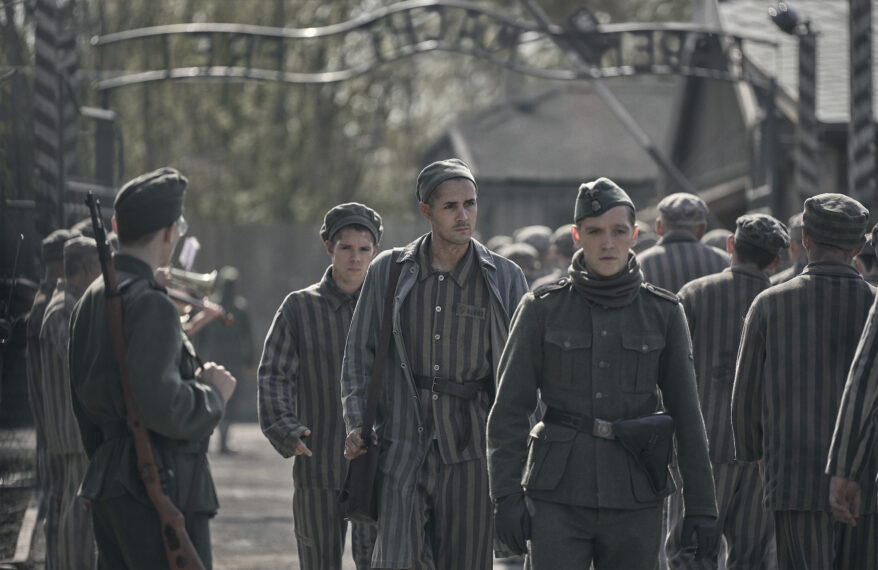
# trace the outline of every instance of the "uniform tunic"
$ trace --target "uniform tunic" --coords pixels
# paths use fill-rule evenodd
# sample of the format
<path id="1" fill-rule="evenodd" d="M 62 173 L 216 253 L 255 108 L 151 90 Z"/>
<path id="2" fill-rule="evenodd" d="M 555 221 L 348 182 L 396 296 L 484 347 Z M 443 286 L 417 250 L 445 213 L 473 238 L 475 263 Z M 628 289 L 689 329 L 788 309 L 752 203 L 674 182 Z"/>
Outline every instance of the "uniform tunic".
<path id="1" fill-rule="evenodd" d="M 699 277 L 720 272 L 729 266 L 730 258 L 726 252 L 702 243 L 690 232 L 683 230 L 675 230 L 667 233 L 652 247 L 638 254 L 638 259 L 646 281 L 673 292 L 677 291 L 685 284 Z"/>
<path id="2" fill-rule="evenodd" d="M 190 342 L 184 340 L 177 309 L 157 283 L 150 265 L 132 256 L 116 253 L 114 263 L 122 296 L 126 357 L 134 399 L 138 404 L 143 424 L 150 432 L 155 454 L 173 475 L 166 478 L 167 493 L 181 511 L 189 502 L 196 464 L 201 460 L 201 443 L 219 422 L 224 408 L 222 397 L 218 390 L 195 379 L 196 364 Z M 146 560 L 146 551 L 141 549 L 142 537 L 153 537 L 151 545 L 160 547 L 158 521 L 149 517 L 155 514 L 137 470 L 133 438 L 125 422 L 126 412 L 118 368 L 113 351 L 106 315 L 103 280 L 96 280 L 86 291 L 74 308 L 68 352 L 74 408 L 84 447 L 90 462 L 79 493 L 92 501 L 101 559 L 105 556 L 105 544 L 128 563 Z M 209 467 L 204 467 L 197 485 L 198 493 L 191 499 L 194 512 L 206 516 L 216 512 L 218 503 Z M 209 537 L 192 537 L 197 549 L 209 566 L 210 547 Z M 122 526 L 117 514 L 135 503 L 142 506 L 140 517 L 130 516 Z M 114 532 L 114 539 L 102 545 L 100 532 Z M 149 554 L 163 558 L 165 553 L 149 550 Z"/>
<path id="3" fill-rule="evenodd" d="M 700 402 L 708 435 L 710 456 L 715 475 L 719 515 L 718 524 L 720 533 L 725 535 L 728 544 L 730 568 L 775 567 L 774 561 L 764 558 L 769 555 L 774 556 L 773 521 L 767 518 L 760 507 L 762 488 L 756 463 L 734 464 L 734 444 L 731 429 L 730 407 L 735 371 L 735 362 L 745 317 L 754 298 L 770 285 L 768 274 L 740 263 L 719 273 L 699 278 L 683 286 L 679 293 L 687 319 L 693 343 L 695 368 Z M 716 560 L 698 565 L 682 553 L 679 536 L 684 515 L 682 501 L 672 496 L 669 507 L 670 534 L 667 551 L 670 567 L 716 567 Z"/>
<path id="4" fill-rule="evenodd" d="M 412 377 L 410 340 L 402 335 L 403 308 L 419 276 L 420 268 L 418 253 L 427 236 L 423 236 L 404 248 L 398 262 L 403 265 L 393 302 L 393 335 L 380 397 L 375 429 L 382 445 L 379 463 L 379 533 L 373 560 L 374 567 L 407 568 L 416 565 L 412 531 L 414 496 L 419 476 L 431 446 L 435 445 L 432 432 L 428 431 L 419 393 Z M 344 417 L 348 431 L 361 425 L 379 331 L 391 260 L 391 252 L 384 252 L 377 257 L 369 267 L 348 337 L 341 376 Z M 496 367 L 506 339 L 509 321 L 516 305 L 528 287 L 520 269 L 510 261 L 489 251 L 473 239 L 472 244 L 479 273 L 491 293 L 484 316 L 489 329 L 492 376 L 496 377 Z M 484 448 L 471 445 L 464 450 L 484 461 Z M 443 311 L 458 311 L 454 305 L 436 304 Z M 477 440 L 478 433 L 472 433 L 473 441 Z"/>
<path id="5" fill-rule="evenodd" d="M 878 296 L 869 313 L 867 323 L 859 342 L 846 382 L 832 440 L 825 473 L 856 480 L 874 475 L 870 468 L 875 459 L 875 414 L 878 407 L 878 366 L 874 363 L 878 355 Z"/>
<path id="6" fill-rule="evenodd" d="M 342 417 L 339 377 L 345 342 L 359 291 L 354 296 L 342 292 L 335 283 L 330 266 L 319 282 L 288 295 L 278 310 L 267 335 L 257 376 L 259 420 L 263 433 L 283 457 L 293 457 L 300 436 L 308 429 L 312 431 L 306 442 L 313 456 L 296 455 L 293 466 L 294 500 L 294 520 L 299 552 L 299 561 L 302 568 L 340 567 L 347 525 L 337 508 L 336 497 L 341 487 L 346 468 L 343 450 L 346 434 Z M 361 523 L 353 523 L 353 555 L 359 567 L 369 567 L 376 529 Z"/>
<path id="7" fill-rule="evenodd" d="M 755 299 L 747 316 L 738 357 L 732 400 L 732 423 L 737 459 L 744 461 L 764 460 L 764 507 L 769 510 L 831 511 L 828 500 L 829 477 L 823 473 L 847 373 L 876 291 L 851 266 L 837 263 L 810 263 L 801 275 L 786 283 L 769 288 Z M 874 486 L 871 479 L 878 470 L 878 463 L 871 463 L 863 481 L 863 511 L 869 513 L 875 512 Z"/>
<path id="8" fill-rule="evenodd" d="M 590 508 L 637 509 L 660 505 L 666 493 L 652 491 L 645 473 L 616 440 L 603 439 L 559 424 L 538 423 L 528 439 L 529 416 L 537 403 L 537 392 L 548 407 L 610 421 L 649 415 L 657 410 L 659 395 L 676 423 L 676 437 L 684 483 L 687 514 L 717 516 L 703 420 L 699 410 L 689 335 L 683 310 L 669 293 L 654 294 L 652 285 L 644 285 L 631 303 L 623 308 L 607 308 L 591 303 L 568 282 L 542 295 L 527 293 L 515 314 L 508 344 L 501 359 L 499 392 L 488 422 L 488 453 L 492 497 L 498 498 L 525 490 L 529 498 Z"/>
<path id="9" fill-rule="evenodd" d="M 53 463 L 60 467 L 51 495 L 51 500 L 47 516 L 58 529 L 57 540 L 46 544 L 47 566 L 55 568 L 86 569 L 95 567 L 96 561 L 94 539 L 90 515 L 77 495 L 88 461 L 82 446 L 77 423 L 72 408 L 67 353 L 70 317 L 75 303 L 82 294 L 65 281 L 60 279 L 45 312 L 40 337 L 43 382 L 41 389 L 46 417 L 45 429 L 47 448 Z"/>

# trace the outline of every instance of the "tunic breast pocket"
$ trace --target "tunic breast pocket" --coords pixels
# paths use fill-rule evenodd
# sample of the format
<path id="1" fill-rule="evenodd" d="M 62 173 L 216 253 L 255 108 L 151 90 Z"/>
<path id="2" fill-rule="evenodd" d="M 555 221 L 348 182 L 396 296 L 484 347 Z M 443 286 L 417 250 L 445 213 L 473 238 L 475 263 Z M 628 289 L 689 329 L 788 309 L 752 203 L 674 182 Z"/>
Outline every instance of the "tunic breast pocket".
<path id="1" fill-rule="evenodd" d="M 638 335 L 622 335 L 622 365 L 621 390 L 627 392 L 653 392 L 657 383 L 659 361 L 662 349 L 666 346 L 664 336 L 657 334 L 642 334 Z"/>
<path id="2" fill-rule="evenodd" d="M 592 341 L 591 334 L 580 330 L 558 329 L 547 329 L 544 338 L 544 369 L 546 373 L 544 381 L 558 387 L 567 388 L 580 387 L 584 389 L 587 385 L 579 378 L 590 370 L 591 364 Z"/>

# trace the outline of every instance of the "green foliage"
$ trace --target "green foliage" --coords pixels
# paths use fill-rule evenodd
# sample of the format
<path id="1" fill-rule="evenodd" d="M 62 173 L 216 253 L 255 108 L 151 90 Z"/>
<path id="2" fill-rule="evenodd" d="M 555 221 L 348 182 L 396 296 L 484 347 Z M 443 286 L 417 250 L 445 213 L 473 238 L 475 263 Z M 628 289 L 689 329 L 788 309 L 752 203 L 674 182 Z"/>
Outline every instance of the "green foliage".
<path id="1" fill-rule="evenodd" d="M 121 180 L 169 163 L 188 174 L 191 184 L 187 207 L 203 217 L 231 223 L 263 223 L 282 220 L 315 221 L 335 203 L 353 200 L 365 202 L 387 214 L 414 213 L 412 188 L 423 150 L 454 120 L 502 99 L 507 78 L 498 66 L 469 57 L 436 52 L 388 64 L 356 79 L 328 85 L 292 85 L 272 82 L 164 81 L 113 90 L 108 106 L 116 112 L 125 155 Z M 186 22 L 227 22 L 291 28 L 321 26 L 346 21 L 360 14 L 396 3 L 390 0 L 249 0 L 241 3 L 224 0 L 76 0 L 82 38 L 148 26 Z M 144 40 L 98 49 L 82 42 L 80 56 L 84 78 L 97 79 L 97 70 L 160 68 L 165 46 L 158 40 Z M 588 5 L 603 21 L 648 20 L 682 18 L 684 2 L 594 0 Z M 320 71 L 334 64 L 322 43 L 302 41 L 302 48 L 289 52 L 287 65 Z M 567 0 L 540 0 L 540 4 L 555 21 L 571 13 L 581 3 Z M 532 19 L 519 1 L 501 0 L 477 2 L 516 17 Z M 166 44 L 171 58 L 199 49 L 193 41 L 178 38 Z M 102 102 L 88 81 L 83 81 L 80 96 L 82 103 L 100 107 Z"/>

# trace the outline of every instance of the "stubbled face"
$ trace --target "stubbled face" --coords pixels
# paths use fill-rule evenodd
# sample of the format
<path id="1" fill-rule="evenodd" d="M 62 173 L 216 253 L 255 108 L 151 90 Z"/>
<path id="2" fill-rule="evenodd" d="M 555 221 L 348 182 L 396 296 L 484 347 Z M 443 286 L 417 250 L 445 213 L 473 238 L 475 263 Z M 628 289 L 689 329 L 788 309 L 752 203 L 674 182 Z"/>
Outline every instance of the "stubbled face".
<path id="1" fill-rule="evenodd" d="M 629 249 L 634 245 L 637 234 L 637 226 L 630 222 L 630 209 L 625 206 L 616 206 L 605 212 L 601 216 L 584 218 L 578 225 L 572 227 L 573 236 L 576 243 L 583 250 L 585 262 L 589 270 L 601 276 L 608 277 L 616 274 L 626 267 Z"/>
<path id="2" fill-rule="evenodd" d="M 436 242 L 445 242 L 455 245 L 467 245 L 470 240 L 475 229 L 478 208 L 477 203 L 476 189 L 472 182 L 463 178 L 456 178 L 445 181 L 436 188 L 430 197 L 429 203 L 420 203 L 419 208 L 423 215 L 430 221 L 432 228 L 432 239 Z"/>
<path id="3" fill-rule="evenodd" d="M 353 228 L 345 228 L 340 231 L 335 243 L 326 240 L 325 244 L 332 261 L 333 277 L 337 282 L 357 288 L 363 283 L 368 266 L 379 250 L 373 242 L 372 235 L 367 231 L 358 230 Z"/>

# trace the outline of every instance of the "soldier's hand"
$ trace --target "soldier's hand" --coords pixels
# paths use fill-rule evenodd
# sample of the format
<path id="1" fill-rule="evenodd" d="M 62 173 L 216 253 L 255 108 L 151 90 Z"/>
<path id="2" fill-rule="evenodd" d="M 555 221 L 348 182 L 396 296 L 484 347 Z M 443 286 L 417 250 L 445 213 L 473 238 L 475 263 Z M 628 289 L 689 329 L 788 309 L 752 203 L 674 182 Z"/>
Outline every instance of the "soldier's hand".
<path id="1" fill-rule="evenodd" d="M 531 519 L 525 502 L 524 493 L 518 493 L 497 499 L 494 506 L 495 533 L 498 540 L 516 554 L 527 554 L 527 541 L 531 535 Z"/>
<path id="2" fill-rule="evenodd" d="M 837 521 L 856 527 L 856 518 L 860 517 L 861 497 L 861 488 L 857 482 L 840 476 L 832 476 L 830 484 L 829 495 L 829 502 L 832 510 L 833 516 Z"/>
<path id="3" fill-rule="evenodd" d="M 311 435 L 311 430 L 306 430 L 299 438 L 298 442 L 294 451 L 294 455 L 305 455 L 311 457 L 312 453 L 304 441 L 304 437 L 305 438 Z"/>
<path id="4" fill-rule="evenodd" d="M 716 553 L 716 548 L 718 539 L 716 525 L 716 520 L 714 517 L 698 515 L 684 517 L 682 529 L 682 542 L 683 546 L 695 546 L 695 560 L 700 560 L 708 556 L 714 556 Z"/>
<path id="5" fill-rule="evenodd" d="M 345 442 L 344 455 L 346 459 L 351 460 L 364 454 L 367 453 L 367 447 L 361 436 L 362 428 L 358 427 L 353 429 L 348 435 Z M 378 442 L 377 435 L 372 431 L 371 438 L 373 448 Z"/>
<path id="6" fill-rule="evenodd" d="M 224 402 L 228 402 L 235 389 L 236 383 L 236 379 L 222 366 L 212 362 L 209 362 L 204 364 L 200 377 L 200 381 L 213 387 L 219 391 L 222 397 Z"/>

